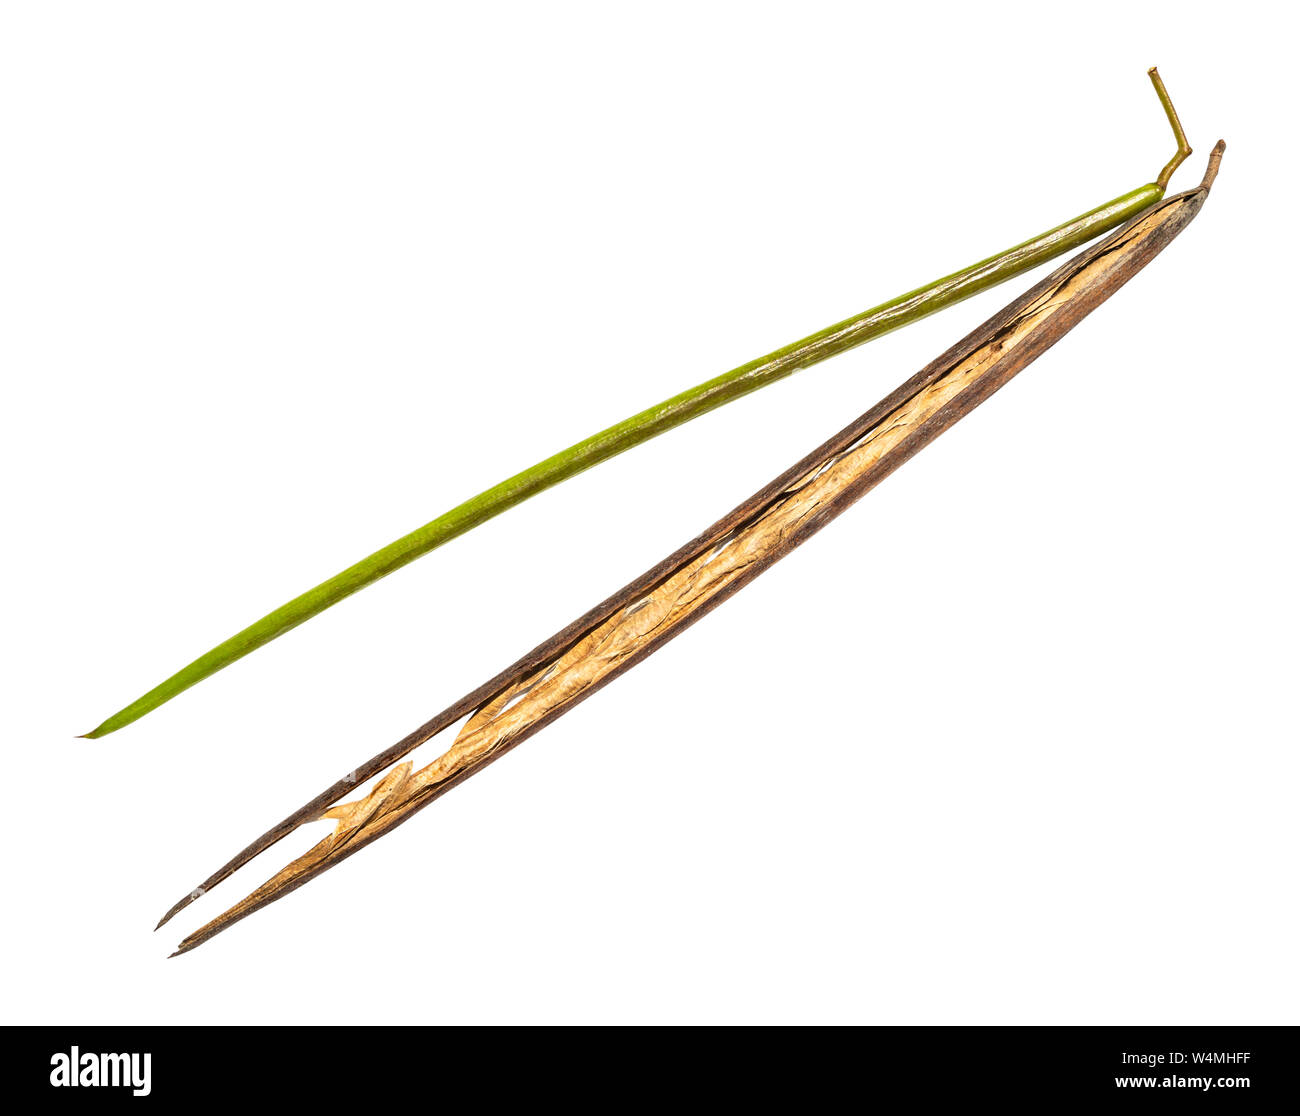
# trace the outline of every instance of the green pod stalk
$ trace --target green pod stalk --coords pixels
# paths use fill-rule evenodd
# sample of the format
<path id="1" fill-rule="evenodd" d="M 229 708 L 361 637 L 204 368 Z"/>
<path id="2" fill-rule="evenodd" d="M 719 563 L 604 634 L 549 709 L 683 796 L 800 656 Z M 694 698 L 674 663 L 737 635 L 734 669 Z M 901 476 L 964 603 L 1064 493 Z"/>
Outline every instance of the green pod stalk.
<path id="1" fill-rule="evenodd" d="M 591 436 L 480 493 L 285 604 L 213 648 L 84 735 L 95 739 L 124 727 L 199 682 L 368 585 L 534 495 L 692 419 L 804 368 L 944 309 L 1074 249 L 1115 228 L 1161 199 L 1172 172 L 1191 152 L 1162 81 L 1153 67 L 1149 74 L 1175 134 L 1179 150 L 1156 179 L 1016 246 L 828 327 L 683 392 Z"/>

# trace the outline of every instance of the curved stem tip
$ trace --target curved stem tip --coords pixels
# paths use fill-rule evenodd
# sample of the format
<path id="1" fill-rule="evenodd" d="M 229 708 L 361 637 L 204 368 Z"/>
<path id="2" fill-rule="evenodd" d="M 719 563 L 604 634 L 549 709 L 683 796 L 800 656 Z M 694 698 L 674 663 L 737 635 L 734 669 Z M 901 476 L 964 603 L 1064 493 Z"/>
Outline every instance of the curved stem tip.
<path id="1" fill-rule="evenodd" d="M 1154 182 L 1161 190 L 1165 189 L 1174 172 L 1192 154 L 1192 149 L 1186 138 L 1181 123 L 1157 68 L 1153 66 L 1148 73 L 1174 134 L 1178 147 L 1176 153 L 1164 167 Z"/>

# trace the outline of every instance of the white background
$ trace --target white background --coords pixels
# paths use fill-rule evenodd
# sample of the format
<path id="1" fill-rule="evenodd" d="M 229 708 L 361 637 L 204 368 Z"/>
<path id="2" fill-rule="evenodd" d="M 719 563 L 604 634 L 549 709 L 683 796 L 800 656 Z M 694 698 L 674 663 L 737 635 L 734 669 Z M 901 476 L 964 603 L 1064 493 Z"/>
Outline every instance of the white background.
<path id="1" fill-rule="evenodd" d="M 4 1022 L 487 1022 L 1272 1023 L 1297 1021 L 1295 635 L 1294 87 L 1280 5 L 994 5 L 65 4 L 6 4 L 0 28 L 4 561 Z M 1173 146 L 1144 72 L 1158 62 L 1197 151 L 1173 184 L 1193 186 L 1220 134 L 1230 143 L 1213 199 L 1167 253 L 1033 367 L 819 536 L 683 637 L 389 838 L 193 954 L 164 961 L 178 939 L 256 885 L 323 832 L 303 833 L 152 936 L 158 914 L 259 832 L 676 548 L 1030 285 L 1028 277 L 736 403 L 545 494 L 332 610 L 113 737 L 73 739 L 203 650 L 298 592 L 515 470 L 689 385 L 1027 237 L 1153 178 Z"/>

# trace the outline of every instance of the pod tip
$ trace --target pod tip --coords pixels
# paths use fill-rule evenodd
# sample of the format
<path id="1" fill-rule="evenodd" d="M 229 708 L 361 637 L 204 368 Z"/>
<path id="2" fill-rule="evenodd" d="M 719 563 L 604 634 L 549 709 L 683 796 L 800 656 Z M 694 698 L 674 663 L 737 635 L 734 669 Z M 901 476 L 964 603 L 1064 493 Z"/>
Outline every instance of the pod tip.
<path id="1" fill-rule="evenodd" d="M 171 920 L 174 916 L 190 904 L 194 899 L 203 894 L 205 889 L 201 888 L 197 888 L 177 902 L 164 914 L 155 927 L 155 932 Z"/>

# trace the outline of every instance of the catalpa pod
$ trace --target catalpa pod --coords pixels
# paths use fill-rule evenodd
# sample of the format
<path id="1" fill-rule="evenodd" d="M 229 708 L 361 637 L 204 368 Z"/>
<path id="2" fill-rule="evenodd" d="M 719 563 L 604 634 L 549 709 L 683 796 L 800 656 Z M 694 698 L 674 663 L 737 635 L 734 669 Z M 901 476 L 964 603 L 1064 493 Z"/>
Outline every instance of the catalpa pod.
<path id="1" fill-rule="evenodd" d="M 868 490 L 1024 369 L 1151 261 L 1197 215 L 1208 195 L 1225 146 L 1221 140 L 1213 151 L 1201 185 L 1152 205 L 1103 241 L 1075 257 L 1002 310 L 838 434 L 682 548 L 394 746 L 376 756 L 262 836 L 172 908 L 159 925 L 300 825 L 323 818 L 335 821 L 334 831 L 240 902 L 184 939 L 177 952 L 189 951 L 255 911 L 280 898 L 371 843 L 547 725 L 690 626 L 848 508 Z M 467 720 L 446 752 L 418 770 L 405 755 L 467 716 Z M 368 794 L 340 803 L 361 782 L 383 774 Z"/>

